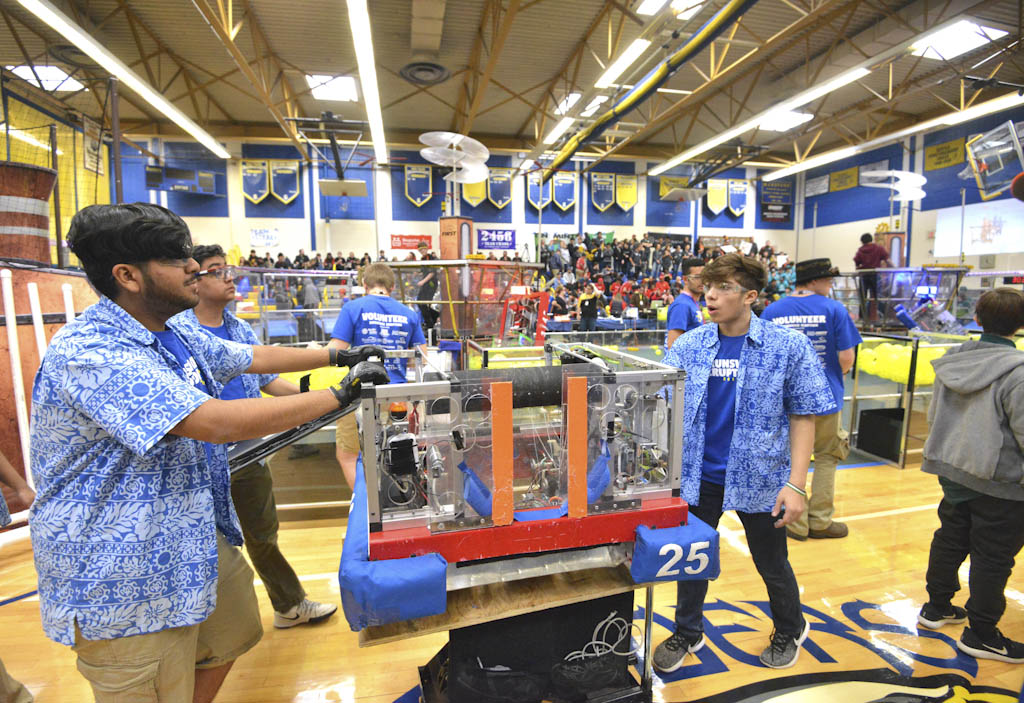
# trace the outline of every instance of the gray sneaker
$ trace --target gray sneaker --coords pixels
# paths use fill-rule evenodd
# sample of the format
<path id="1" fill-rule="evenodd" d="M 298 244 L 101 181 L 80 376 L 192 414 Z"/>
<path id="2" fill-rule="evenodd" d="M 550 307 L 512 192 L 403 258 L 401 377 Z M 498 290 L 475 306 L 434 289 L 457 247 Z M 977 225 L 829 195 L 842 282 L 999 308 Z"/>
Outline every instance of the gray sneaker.
<path id="1" fill-rule="evenodd" d="M 793 636 L 773 630 L 769 646 L 762 652 L 759 658 L 763 665 L 770 668 L 779 669 L 792 667 L 797 661 L 801 646 L 809 634 L 810 624 L 805 618 L 803 630 L 799 637 L 794 638 Z"/>
<path id="2" fill-rule="evenodd" d="M 702 632 L 697 640 L 688 639 L 682 635 L 674 634 L 656 647 L 652 659 L 653 667 L 660 672 L 669 673 L 679 669 L 683 664 L 688 653 L 692 653 L 701 649 L 705 643 L 705 638 Z"/>

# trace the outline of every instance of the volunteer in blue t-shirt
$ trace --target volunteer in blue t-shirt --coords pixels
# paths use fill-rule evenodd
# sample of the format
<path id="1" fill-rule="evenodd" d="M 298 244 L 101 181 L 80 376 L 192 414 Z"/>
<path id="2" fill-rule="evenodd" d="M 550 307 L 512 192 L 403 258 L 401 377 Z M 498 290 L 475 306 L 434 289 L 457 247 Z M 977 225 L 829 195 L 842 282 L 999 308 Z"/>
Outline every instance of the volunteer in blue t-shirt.
<path id="1" fill-rule="evenodd" d="M 369 264 L 360 275 L 367 295 L 343 306 L 333 329 L 329 347 L 345 350 L 352 346 L 373 345 L 389 350 L 402 350 L 417 347 L 425 357 L 427 355 L 426 342 L 417 313 L 390 297 L 395 281 L 394 273 L 385 263 Z M 354 412 L 340 419 L 337 428 L 337 457 L 349 486 L 354 488 L 358 455 L 360 451 L 359 434 Z M 404 383 L 406 379 L 406 359 L 387 359 L 385 363 L 391 383 Z"/>
<path id="2" fill-rule="evenodd" d="M 666 348 L 671 348 L 677 338 L 686 332 L 700 326 L 702 322 L 702 316 L 699 307 L 699 301 L 704 291 L 704 285 L 701 277 L 704 267 L 704 261 L 700 259 L 687 259 L 682 262 L 681 269 L 684 281 L 684 286 L 682 294 L 676 297 L 667 310 L 667 325 Z"/>
<path id="3" fill-rule="evenodd" d="M 808 509 L 804 516 L 786 528 L 790 537 L 800 541 L 810 538 L 842 538 L 848 534 L 848 525 L 833 520 L 835 472 L 838 462 L 846 458 L 849 452 L 848 434 L 840 427 L 844 388 L 843 378 L 853 365 L 855 348 L 862 340 L 846 308 L 839 302 L 829 297 L 833 276 L 838 274 L 828 258 L 817 258 L 796 263 L 796 289 L 791 295 L 767 306 L 761 317 L 804 333 L 810 340 L 823 364 L 830 387 L 836 403 L 837 413 L 815 417 L 814 465 Z"/>

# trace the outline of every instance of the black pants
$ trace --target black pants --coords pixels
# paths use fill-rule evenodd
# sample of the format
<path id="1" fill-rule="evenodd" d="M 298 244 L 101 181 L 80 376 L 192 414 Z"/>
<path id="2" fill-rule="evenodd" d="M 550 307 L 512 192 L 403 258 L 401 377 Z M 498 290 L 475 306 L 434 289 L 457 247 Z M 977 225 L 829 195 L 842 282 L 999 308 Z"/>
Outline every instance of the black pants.
<path id="1" fill-rule="evenodd" d="M 744 528 L 749 549 L 755 565 L 766 586 L 774 625 L 777 631 L 797 637 L 801 634 L 803 627 L 798 584 L 788 560 L 786 528 L 774 528 L 775 519 L 768 513 L 747 513 L 736 511 Z M 708 581 L 678 581 L 675 621 L 676 632 L 691 640 L 703 632 L 703 605 L 708 588 Z M 724 486 L 702 481 L 698 505 L 690 505 L 689 512 L 716 529 L 723 511 Z"/>
<path id="2" fill-rule="evenodd" d="M 942 607 L 949 605 L 953 596 L 960 588 L 957 571 L 969 554 L 971 558 L 969 577 L 970 596 L 966 604 L 971 629 L 983 639 L 991 637 L 1005 610 L 1004 590 L 1014 565 L 1014 558 L 1024 546 L 1024 502 L 984 496 L 955 504 L 943 498 L 938 507 L 940 525 L 932 540 L 926 577 L 926 585 L 931 604 Z"/>

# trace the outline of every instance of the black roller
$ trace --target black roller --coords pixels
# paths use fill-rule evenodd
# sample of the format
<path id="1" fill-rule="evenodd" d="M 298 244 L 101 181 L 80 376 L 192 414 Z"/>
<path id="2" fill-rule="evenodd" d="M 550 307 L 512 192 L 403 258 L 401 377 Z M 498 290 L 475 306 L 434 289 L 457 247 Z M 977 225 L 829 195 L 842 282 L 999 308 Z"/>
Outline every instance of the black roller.
<path id="1" fill-rule="evenodd" d="M 520 367 L 496 369 L 480 369 L 456 371 L 452 375 L 459 385 L 463 399 L 468 400 L 465 411 L 484 411 L 488 409 L 489 400 L 486 390 L 489 383 L 511 381 L 513 385 L 513 406 L 518 408 L 557 405 L 562 403 L 563 372 L 569 375 L 600 376 L 606 372 L 598 365 L 581 363 L 570 367 L 553 366 Z M 448 405 L 439 399 L 430 403 L 429 414 L 448 413 Z M 441 380 L 437 374 L 425 374 L 424 380 Z M 472 399 L 475 394 L 481 394 L 486 397 Z"/>

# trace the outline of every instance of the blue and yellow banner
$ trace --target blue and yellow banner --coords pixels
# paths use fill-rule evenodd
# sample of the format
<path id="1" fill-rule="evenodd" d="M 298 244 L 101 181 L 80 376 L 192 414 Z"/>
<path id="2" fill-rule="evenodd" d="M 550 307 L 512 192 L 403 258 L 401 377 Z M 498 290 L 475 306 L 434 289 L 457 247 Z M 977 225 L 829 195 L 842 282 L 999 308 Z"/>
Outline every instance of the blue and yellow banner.
<path id="1" fill-rule="evenodd" d="M 708 209 L 715 215 L 721 214 L 726 208 L 728 201 L 728 181 L 725 179 L 709 179 L 707 183 L 706 204 Z"/>
<path id="2" fill-rule="evenodd" d="M 269 189 L 268 164 L 266 160 L 243 160 L 241 164 L 242 186 L 243 194 L 246 199 L 255 204 L 259 203 L 269 195 Z"/>
<path id="3" fill-rule="evenodd" d="M 526 175 L 527 183 L 527 201 L 537 209 L 542 209 L 551 203 L 552 196 L 551 189 L 551 182 L 542 183 L 542 172 L 538 170 Z"/>
<path id="4" fill-rule="evenodd" d="M 486 199 L 487 181 L 485 180 L 476 183 L 466 183 L 462 184 L 462 194 L 463 198 L 470 206 L 475 207 L 479 205 Z"/>
<path id="5" fill-rule="evenodd" d="M 416 207 L 421 207 L 432 198 L 432 168 L 427 165 L 404 165 L 405 183 L 405 195 Z"/>
<path id="6" fill-rule="evenodd" d="M 609 209 L 615 203 L 615 174 L 609 173 L 597 173 L 591 173 L 591 197 L 593 205 L 598 211 L 603 212 Z"/>
<path id="7" fill-rule="evenodd" d="M 728 208 L 737 217 L 743 214 L 747 206 L 748 182 L 743 179 L 728 179 Z"/>
<path id="8" fill-rule="evenodd" d="M 508 205 L 512 198 L 511 189 L 513 170 L 508 168 L 491 168 L 487 180 L 487 198 L 497 209 L 502 209 Z"/>
<path id="9" fill-rule="evenodd" d="M 289 204 L 297 197 L 300 191 L 299 162 L 293 162 L 271 161 L 270 166 L 270 185 L 272 194 L 284 204 Z"/>
<path id="10" fill-rule="evenodd" d="M 616 174 L 615 179 L 615 199 L 616 203 L 622 210 L 627 211 L 631 210 L 637 203 L 638 195 L 637 176 L 630 174 Z"/>
<path id="11" fill-rule="evenodd" d="M 576 193 L 576 185 L 577 177 L 576 172 L 562 172 L 556 174 L 552 179 L 553 187 L 552 185 L 553 192 L 552 199 L 556 206 L 563 211 L 567 211 L 574 207 L 577 198 Z"/>

